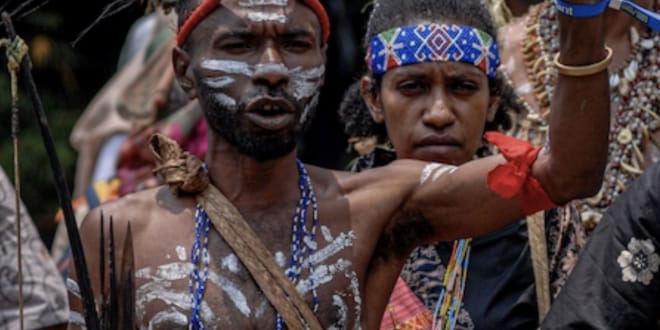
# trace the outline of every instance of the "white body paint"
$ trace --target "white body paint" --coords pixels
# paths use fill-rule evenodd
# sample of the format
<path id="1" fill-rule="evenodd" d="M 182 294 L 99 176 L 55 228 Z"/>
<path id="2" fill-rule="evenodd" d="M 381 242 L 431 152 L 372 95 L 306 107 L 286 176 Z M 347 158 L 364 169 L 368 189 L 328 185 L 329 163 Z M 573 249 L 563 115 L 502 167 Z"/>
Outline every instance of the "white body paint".
<path id="1" fill-rule="evenodd" d="M 315 289 L 324 284 L 331 282 L 336 274 L 340 272 L 343 272 L 351 268 L 352 263 L 349 260 L 339 259 L 335 264 L 329 265 L 320 265 L 315 267 L 313 275 L 301 280 L 296 286 L 297 291 L 302 295 L 303 295 L 309 292 L 313 289 Z M 311 282 L 312 277 L 314 280 L 313 287 Z"/>
<path id="2" fill-rule="evenodd" d="M 236 255 L 232 254 L 229 255 L 223 258 L 221 262 L 222 268 L 229 270 L 230 272 L 235 274 L 239 272 L 238 259 Z"/>
<path id="3" fill-rule="evenodd" d="M 275 260 L 278 265 L 283 268 L 287 267 L 286 266 L 286 257 L 284 253 L 280 251 L 279 251 L 275 253 Z"/>
<path id="4" fill-rule="evenodd" d="M 170 325 L 175 324 L 184 327 L 188 326 L 188 317 L 184 314 L 172 308 L 158 313 L 149 321 L 148 328 L 150 330 L 154 329 L 158 329 L 166 325 Z"/>
<path id="5" fill-rule="evenodd" d="M 177 246 L 175 249 L 177 256 L 180 261 L 186 261 L 187 259 L 187 257 L 186 248 L 182 246 Z"/>
<path id="6" fill-rule="evenodd" d="M 332 296 L 333 301 L 333 305 L 337 309 L 338 313 L 338 319 L 328 330 L 336 330 L 345 329 L 347 322 L 348 308 L 346 304 L 343 300 L 339 295 L 336 294 Z"/>
<path id="7" fill-rule="evenodd" d="M 459 168 L 455 166 L 441 164 L 437 163 L 431 163 L 426 165 L 422 171 L 420 181 L 420 185 L 422 185 L 431 179 L 432 182 L 438 180 L 442 176 L 448 173 L 453 173 Z"/>
<path id="8" fill-rule="evenodd" d="M 309 261 L 314 265 L 318 265 L 320 264 L 332 256 L 347 248 L 352 246 L 353 244 L 354 235 L 352 231 L 348 233 L 342 233 L 331 243 L 321 249 L 317 251 L 311 256 Z"/>
<path id="9" fill-rule="evenodd" d="M 321 232 L 324 239 L 327 243 L 331 242 L 333 239 L 330 229 L 326 226 L 321 226 Z"/>
<path id="10" fill-rule="evenodd" d="M 168 306 L 146 322 L 149 327 L 143 329 L 158 328 L 167 325 L 186 327 L 189 321 L 189 312 L 192 307 L 190 294 L 187 290 L 173 291 L 174 282 L 180 285 L 182 281 L 188 282 L 193 266 L 190 262 L 175 262 L 152 268 L 141 268 L 136 273 L 136 278 L 147 281 L 136 289 L 137 316 L 141 324 L 145 314 L 145 309 L 148 304 L 157 302 Z M 358 329 L 361 309 L 361 300 L 357 275 L 352 268 L 352 263 L 348 260 L 340 258 L 331 264 L 323 264 L 329 259 L 353 245 L 354 235 L 352 231 L 340 234 L 334 239 L 329 228 L 322 226 L 321 231 L 327 245 L 303 260 L 303 265 L 310 262 L 314 265 L 313 274 L 308 274 L 297 283 L 296 288 L 303 295 L 325 284 L 329 283 L 340 273 L 350 281 L 350 293 L 336 294 L 332 296 L 332 304 L 336 308 L 337 319 L 332 328 L 341 329 L 346 328 L 349 313 L 347 299 L 353 299 L 355 304 L 356 329 Z M 221 289 L 239 312 L 247 318 L 260 318 L 270 309 L 270 303 L 264 299 L 254 304 L 253 309 L 248 305 L 248 301 L 239 284 L 233 282 L 220 274 L 210 271 L 207 286 L 213 285 Z M 221 323 L 223 315 L 216 315 L 207 302 L 203 301 L 201 307 L 201 315 L 206 328 L 217 328 Z M 239 273 L 242 267 L 236 255 L 230 254 L 220 259 L 221 267 L 234 274 Z M 276 262 L 284 268 L 287 256 L 282 252 L 275 252 Z M 176 247 L 178 257 L 185 256 L 185 249 Z M 305 241 L 309 246 L 313 243 Z"/>
<path id="11" fill-rule="evenodd" d="M 351 282 L 350 287 L 354 299 L 355 307 L 356 305 L 355 312 L 355 317 L 356 321 L 354 329 L 361 329 L 360 325 L 361 313 L 361 296 L 358 276 L 354 270 L 346 274 L 346 276 Z"/>
<path id="12" fill-rule="evenodd" d="M 189 275 L 193 268 L 192 263 L 186 263 L 178 262 L 159 266 L 155 271 L 150 268 L 145 268 L 141 269 L 136 272 L 136 278 L 147 280 L 149 281 L 136 289 L 136 302 L 138 315 L 142 320 L 145 312 L 144 308 L 149 303 L 155 301 L 160 301 L 174 308 L 184 311 L 189 311 L 192 307 L 191 298 L 189 292 L 176 292 L 172 291 L 172 283 L 175 281 L 188 281 Z M 248 305 L 246 296 L 240 291 L 239 286 L 214 272 L 209 272 L 207 286 L 211 283 L 215 285 L 225 292 L 236 308 L 246 317 L 250 317 L 251 311 Z M 209 307 L 207 303 L 203 301 L 201 306 L 202 318 L 207 327 L 214 328 L 213 324 L 217 324 L 218 319 Z M 169 318 L 173 315 L 163 314 L 162 318 Z M 148 322 L 155 321 L 153 319 Z"/>

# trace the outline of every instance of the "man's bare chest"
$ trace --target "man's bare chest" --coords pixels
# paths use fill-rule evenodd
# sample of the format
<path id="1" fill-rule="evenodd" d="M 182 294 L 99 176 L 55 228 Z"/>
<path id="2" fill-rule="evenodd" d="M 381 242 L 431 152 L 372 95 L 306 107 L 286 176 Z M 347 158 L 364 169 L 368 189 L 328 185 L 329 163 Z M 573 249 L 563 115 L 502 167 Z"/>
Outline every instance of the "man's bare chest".
<path id="1" fill-rule="evenodd" d="M 159 248 L 148 252 L 142 249 L 137 259 L 136 293 L 137 317 L 142 327 L 159 329 L 187 328 L 190 322 L 193 308 L 198 304 L 201 318 L 207 328 L 221 328 L 262 329 L 275 328 L 276 312 L 238 256 L 216 232 L 212 231 L 209 236 L 206 262 L 193 263 L 194 237 L 170 239 L 169 244 L 160 242 Z M 303 243 L 315 247 L 306 254 L 293 259 L 292 234 L 291 227 L 284 230 L 272 229 L 272 234 L 265 237 L 264 242 L 283 272 L 292 276 L 297 290 L 312 308 L 317 307 L 316 314 L 324 327 L 353 328 L 359 323 L 360 305 L 359 278 L 353 263 L 353 232 L 349 229 L 335 226 L 331 228 L 321 224 L 316 228 L 315 239 Z M 202 299 L 195 300 L 197 289 L 195 273 L 206 274 Z"/>

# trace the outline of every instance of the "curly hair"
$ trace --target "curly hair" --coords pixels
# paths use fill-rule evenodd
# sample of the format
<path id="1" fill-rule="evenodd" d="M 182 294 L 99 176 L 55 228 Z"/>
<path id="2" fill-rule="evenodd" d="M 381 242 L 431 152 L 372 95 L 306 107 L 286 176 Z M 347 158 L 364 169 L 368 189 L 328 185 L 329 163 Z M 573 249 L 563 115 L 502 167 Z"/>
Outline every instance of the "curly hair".
<path id="1" fill-rule="evenodd" d="M 487 7 L 479 0 L 377 0 L 368 21 L 366 32 L 363 42 L 363 49 L 367 49 L 369 40 L 376 35 L 391 28 L 408 25 L 421 21 L 435 22 L 440 21 L 472 26 L 489 34 L 497 41 L 497 28 Z M 387 133 L 383 124 L 378 124 L 374 122 L 362 98 L 360 90 L 360 80 L 349 87 L 340 106 L 339 113 L 347 134 L 351 137 L 362 137 L 377 136 L 380 142 L 387 141 Z M 485 130 L 506 130 L 510 128 L 512 123 L 508 111 L 520 112 L 524 109 L 517 94 L 499 71 L 494 79 L 489 79 L 489 87 L 491 95 L 500 97 L 499 106 L 493 121 L 485 124 Z M 380 85 L 382 77 L 374 76 L 370 71 L 364 74 L 370 76 L 372 84 L 367 90 L 372 93 L 376 93 Z"/>

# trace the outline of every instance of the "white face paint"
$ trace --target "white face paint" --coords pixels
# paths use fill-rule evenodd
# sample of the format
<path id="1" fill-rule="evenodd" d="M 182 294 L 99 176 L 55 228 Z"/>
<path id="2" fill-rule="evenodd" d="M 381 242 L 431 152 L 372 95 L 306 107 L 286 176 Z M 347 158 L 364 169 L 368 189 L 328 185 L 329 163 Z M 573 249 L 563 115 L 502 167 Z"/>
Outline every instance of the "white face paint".
<path id="1" fill-rule="evenodd" d="M 182 246 L 177 246 L 175 249 L 177 256 L 180 261 L 186 261 L 187 259 L 187 257 L 186 248 Z"/>
<path id="2" fill-rule="evenodd" d="M 449 173 L 450 174 L 455 172 L 459 168 L 455 166 L 441 164 L 437 163 L 428 163 L 422 171 L 420 181 L 420 185 L 422 185 L 431 179 L 431 181 L 436 181 L 442 176 Z"/>
<path id="3" fill-rule="evenodd" d="M 291 69 L 282 64 L 266 64 L 250 65 L 244 62 L 228 60 L 215 60 L 207 59 L 202 61 L 201 67 L 209 71 L 226 74 L 241 75 L 251 78 L 256 74 L 263 74 L 274 73 L 289 76 L 293 96 L 297 101 L 317 95 L 325 72 L 325 65 L 313 68 L 305 69 L 298 67 Z M 204 80 L 204 83 L 211 88 L 210 84 L 228 86 L 236 81 L 227 82 L 218 78 L 209 78 Z"/>
<path id="4" fill-rule="evenodd" d="M 223 93 L 213 93 L 214 96 L 219 105 L 228 110 L 234 112 L 236 111 L 237 101 L 229 96 Z"/>
<path id="5" fill-rule="evenodd" d="M 307 104 L 300 119 L 300 123 L 302 124 L 306 122 L 310 113 L 312 109 L 316 108 L 318 104 L 319 98 L 320 93 L 317 92 Z"/>
<path id="6" fill-rule="evenodd" d="M 232 78 L 227 76 L 222 76 L 218 77 L 213 77 L 205 78 L 202 82 L 211 88 L 218 89 L 225 88 L 229 86 L 235 82 L 236 81 Z"/>
<path id="7" fill-rule="evenodd" d="M 248 64 L 244 62 L 239 61 L 225 60 L 218 60 L 206 59 L 201 62 L 200 66 L 204 69 L 223 73 L 230 74 L 244 75 L 250 77 L 254 74 L 254 69 Z"/>
<path id="8" fill-rule="evenodd" d="M 291 70 L 290 73 L 292 79 L 291 81 L 294 91 L 294 97 L 298 100 L 311 97 L 317 92 L 321 85 L 321 81 L 325 73 L 325 65 L 320 66 L 315 68 L 305 69 L 298 67 Z"/>
<path id="9" fill-rule="evenodd" d="M 321 230 L 322 236 L 323 236 L 325 241 L 329 243 L 330 242 L 334 239 L 333 238 L 330 229 L 326 226 L 321 226 Z"/>
<path id="10" fill-rule="evenodd" d="M 288 0 L 243 0 L 238 2 L 239 7 L 250 8 L 260 6 L 273 6 L 286 7 L 288 4 Z"/>

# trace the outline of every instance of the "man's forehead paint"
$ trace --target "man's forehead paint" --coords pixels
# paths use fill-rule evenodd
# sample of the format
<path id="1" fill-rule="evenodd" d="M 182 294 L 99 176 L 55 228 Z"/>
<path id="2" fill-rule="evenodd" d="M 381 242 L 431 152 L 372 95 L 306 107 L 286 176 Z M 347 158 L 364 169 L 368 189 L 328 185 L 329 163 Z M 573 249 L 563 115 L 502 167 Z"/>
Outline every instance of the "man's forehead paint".
<path id="1" fill-rule="evenodd" d="M 178 46 L 182 46 L 185 42 L 192 31 L 201 21 L 220 5 L 221 0 L 202 0 L 199 6 L 193 10 L 191 14 L 180 26 L 176 37 Z M 325 9 L 319 0 L 300 0 L 305 4 L 314 12 L 319 20 L 321 26 L 323 43 L 327 43 L 330 35 L 330 20 Z M 287 6 L 288 0 L 241 0 L 238 5 L 244 7 L 267 5 L 274 6 Z"/>
<path id="2" fill-rule="evenodd" d="M 261 6 L 271 6 L 286 7 L 288 4 L 288 0 L 243 0 L 238 2 L 238 6 L 247 8 Z"/>

